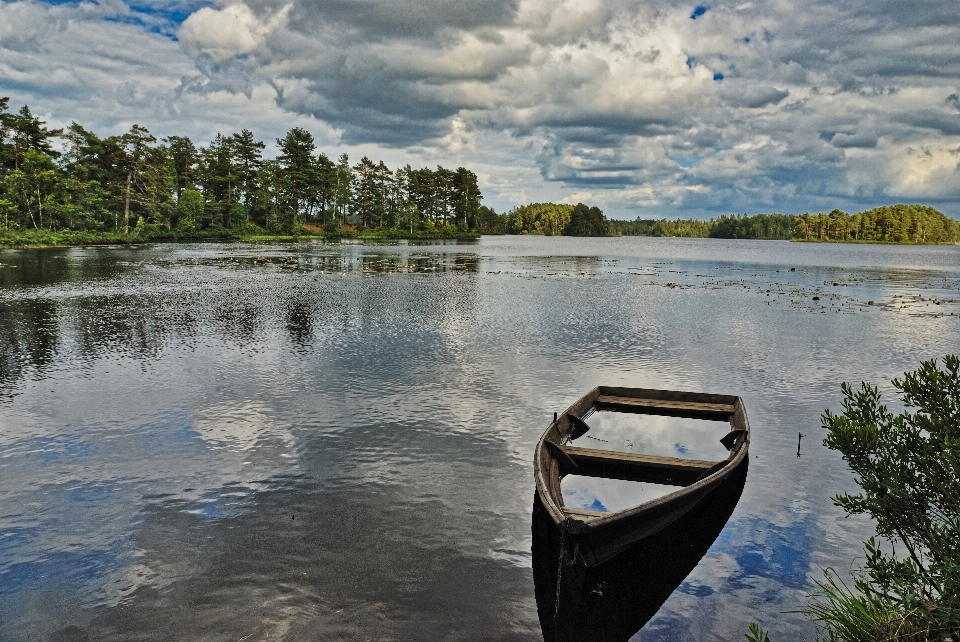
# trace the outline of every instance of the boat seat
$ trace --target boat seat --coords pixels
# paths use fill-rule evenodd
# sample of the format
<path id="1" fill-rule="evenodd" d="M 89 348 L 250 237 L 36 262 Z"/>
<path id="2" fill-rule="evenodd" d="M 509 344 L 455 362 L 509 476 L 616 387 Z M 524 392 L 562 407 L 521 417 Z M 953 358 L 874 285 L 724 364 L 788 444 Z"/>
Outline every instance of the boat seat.
<path id="1" fill-rule="evenodd" d="M 558 458 L 562 474 L 574 474 L 592 477 L 597 477 L 680 486 L 689 486 L 721 462 L 677 458 L 591 449 L 571 446 L 556 446 L 575 467 L 571 468 Z"/>
<path id="2" fill-rule="evenodd" d="M 607 395 L 599 395 L 594 402 L 595 406 L 599 408 L 615 408 L 619 410 L 628 412 L 680 416 L 694 418 L 703 418 L 724 420 L 735 414 L 735 406 L 731 404 L 712 403 L 655 399 Z"/>
<path id="3" fill-rule="evenodd" d="M 565 514 L 573 517 L 591 519 L 608 515 L 612 513 L 588 509 L 568 507 L 563 507 L 562 509 Z"/>

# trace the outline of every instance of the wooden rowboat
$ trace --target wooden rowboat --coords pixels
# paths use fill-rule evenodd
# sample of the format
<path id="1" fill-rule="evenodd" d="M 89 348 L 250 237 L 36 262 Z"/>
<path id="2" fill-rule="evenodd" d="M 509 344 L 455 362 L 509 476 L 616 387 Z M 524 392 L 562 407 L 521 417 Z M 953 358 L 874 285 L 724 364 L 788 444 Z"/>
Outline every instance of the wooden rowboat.
<path id="1" fill-rule="evenodd" d="M 546 640 L 627 639 L 651 617 L 707 551 L 729 517 L 742 491 L 748 466 L 749 426 L 742 399 L 732 396 L 646 389 L 601 386 L 592 390 L 553 420 L 539 442 L 534 456 L 536 491 L 533 533 L 534 568 L 539 616 Z M 715 420 L 729 425 L 729 430 L 718 431 L 719 442 L 728 450 L 728 457 L 715 462 L 584 448 L 571 444 L 591 430 L 585 420 L 597 410 Z M 604 512 L 564 506 L 560 480 L 568 474 L 670 485 L 679 489 L 622 511 Z M 604 601 L 618 604 L 619 623 L 600 615 Z M 591 612 L 584 621 L 595 621 L 600 626 L 579 627 L 577 612 L 588 602 Z M 624 618 L 624 605 L 634 605 L 634 615 Z M 619 588 L 629 589 L 629 595 L 615 596 Z M 609 633 L 617 625 L 621 633 Z"/>

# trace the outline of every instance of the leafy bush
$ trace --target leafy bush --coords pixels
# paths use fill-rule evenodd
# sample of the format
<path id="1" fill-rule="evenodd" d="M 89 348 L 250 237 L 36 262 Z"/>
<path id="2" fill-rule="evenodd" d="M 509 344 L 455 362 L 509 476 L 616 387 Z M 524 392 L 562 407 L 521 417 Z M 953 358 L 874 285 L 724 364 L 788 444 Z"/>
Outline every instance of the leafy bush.
<path id="1" fill-rule="evenodd" d="M 841 387 L 844 398 L 839 416 L 825 410 L 821 422 L 828 432 L 823 444 L 840 452 L 856 476 L 862 493 L 837 495 L 833 501 L 850 515 L 863 514 L 875 519 L 877 536 L 864 543 L 866 556 L 863 567 L 856 572 L 853 588 L 845 585 L 831 569 L 819 584 L 820 595 L 809 607 L 810 614 L 825 628 L 823 640 L 960 640 L 960 357 L 947 355 L 940 369 L 936 360 L 924 361 L 918 369 L 892 381 L 906 409 L 896 416 L 882 404 L 879 389 L 864 382 L 858 391 L 845 382 Z M 883 539 L 890 543 L 889 552 L 880 544 Z"/>

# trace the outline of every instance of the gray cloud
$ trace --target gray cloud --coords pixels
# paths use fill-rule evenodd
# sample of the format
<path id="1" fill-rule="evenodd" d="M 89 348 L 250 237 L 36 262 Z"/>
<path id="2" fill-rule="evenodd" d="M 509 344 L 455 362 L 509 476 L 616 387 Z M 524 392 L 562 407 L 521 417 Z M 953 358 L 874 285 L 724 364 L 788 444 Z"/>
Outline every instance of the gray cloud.
<path id="1" fill-rule="evenodd" d="M 235 60 L 219 63 L 207 54 L 199 54 L 196 59 L 196 65 L 201 74 L 182 78 L 180 86 L 177 91 L 177 97 L 186 92 L 208 95 L 217 92 L 241 93 L 249 98 L 258 79 L 250 70 L 247 65 Z"/>
<path id="2" fill-rule="evenodd" d="M 957 93 L 953 93 L 947 97 L 945 102 L 959 112 L 960 112 L 960 97 Z"/>
<path id="3" fill-rule="evenodd" d="M 745 107 L 751 109 L 756 109 L 778 104 L 790 95 L 789 90 L 772 87 L 752 86 L 746 83 L 724 87 L 723 95 L 727 104 L 736 107 Z"/>
<path id="4" fill-rule="evenodd" d="M 860 132 L 853 133 L 837 132 L 832 137 L 830 142 L 834 147 L 841 148 L 874 148 L 878 145 L 878 140 L 877 136 L 868 133 Z"/>
<path id="5" fill-rule="evenodd" d="M 471 31 L 486 27 L 510 24 L 516 13 L 517 0 L 473 0 L 469 2 L 458 0 L 303 0 L 295 4 L 290 16 L 290 29 L 309 36 L 318 28 L 325 29 L 333 26 L 344 40 L 354 39 L 362 43 L 398 38 L 433 38 L 441 31 L 458 30 Z"/>
<path id="6" fill-rule="evenodd" d="M 832 199 L 839 207 L 926 196 L 960 215 L 955 149 L 960 148 L 960 49 L 960 18 L 950 6 L 890 0 L 716 2 L 693 21 L 693 3 L 670 0 L 653 5 L 639 0 L 415 0 L 226 0 L 210 7 L 191 0 L 172 5 L 149 0 L 135 10 L 120 0 L 55 6 L 28 0 L 0 4 L 0 82 L 37 109 L 122 129 L 133 119 L 201 137 L 225 128 L 256 127 L 273 138 L 295 124 L 311 128 L 322 143 L 414 163 L 475 165 L 487 187 L 487 203 L 506 209 L 518 198 L 557 200 L 565 187 L 578 189 L 614 214 L 813 209 Z M 174 23 L 183 12 L 191 15 L 178 29 Z"/>
<path id="7" fill-rule="evenodd" d="M 956 114 L 950 114 L 937 111 L 927 110 L 919 110 L 915 113 L 906 113 L 897 115 L 896 120 L 902 123 L 911 125 L 918 128 L 933 130 L 943 135 L 950 136 L 960 136 L 960 115 Z"/>

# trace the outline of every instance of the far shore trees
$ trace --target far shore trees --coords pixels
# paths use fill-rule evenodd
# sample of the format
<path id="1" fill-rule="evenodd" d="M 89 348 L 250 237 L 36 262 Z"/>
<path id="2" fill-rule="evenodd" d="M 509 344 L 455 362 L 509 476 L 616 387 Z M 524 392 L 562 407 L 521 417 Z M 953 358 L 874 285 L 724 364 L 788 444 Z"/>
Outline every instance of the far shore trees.
<path id="1" fill-rule="evenodd" d="M 485 213 L 483 228 L 491 233 L 582 236 L 617 236 L 618 234 L 598 207 L 592 207 L 579 203 L 575 205 L 547 203 L 534 203 L 517 207 L 500 217 L 501 221 L 496 221 L 496 213 Z"/>
<path id="2" fill-rule="evenodd" d="M 851 214 L 838 209 L 827 213 L 791 215 L 787 214 L 724 215 L 708 220 L 685 219 L 667 220 L 637 219 L 633 221 L 612 221 L 614 228 L 625 235 L 709 238 L 789 240 L 831 242 L 918 243 L 955 243 L 960 241 L 960 222 L 929 206 L 897 204 Z"/>
<path id="3" fill-rule="evenodd" d="M 234 231 L 266 229 L 272 233 L 296 233 L 305 223 L 337 233 L 345 223 L 353 229 L 476 235 L 481 227 L 481 193 L 475 173 L 465 168 L 389 168 L 385 163 L 365 157 L 352 166 L 347 154 L 340 154 L 336 162 L 317 148 L 311 132 L 296 126 L 277 142 L 279 154 L 275 160 L 262 157 L 267 145 L 247 129 L 228 135 L 219 133 L 205 146 L 198 146 L 186 136 L 171 135 L 159 140 L 146 127 L 136 124 L 125 134 L 103 138 L 74 122 L 67 130 L 51 129 L 25 105 L 16 113 L 9 113 L 9 98 L 0 97 L 0 200 L 2 233 L 9 235 L 32 230 L 36 232 L 73 232 L 135 236 L 150 230 L 151 236 L 219 235 Z"/>

